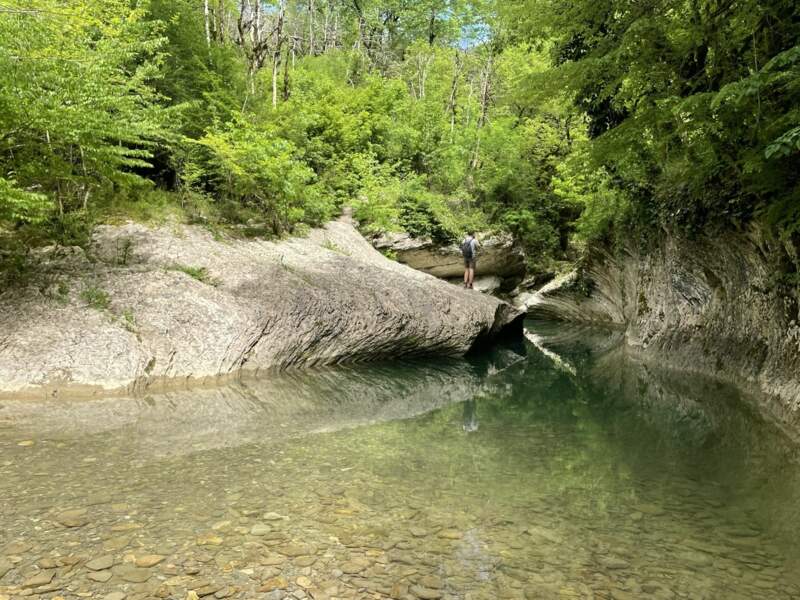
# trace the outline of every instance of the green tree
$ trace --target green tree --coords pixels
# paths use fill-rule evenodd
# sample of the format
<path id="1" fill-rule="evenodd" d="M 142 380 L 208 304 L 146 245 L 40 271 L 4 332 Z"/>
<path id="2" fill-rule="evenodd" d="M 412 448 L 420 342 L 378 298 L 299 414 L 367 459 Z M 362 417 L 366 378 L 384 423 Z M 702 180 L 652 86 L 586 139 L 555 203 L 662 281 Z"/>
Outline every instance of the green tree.
<path id="1" fill-rule="evenodd" d="M 588 120 L 591 164 L 581 164 L 609 176 L 614 186 L 635 201 L 638 216 L 670 228 L 697 231 L 710 225 L 741 224 L 771 205 L 791 206 L 798 198 L 798 175 L 796 169 L 800 96 L 798 69 L 800 26 L 798 4 L 782 0 L 734 2 L 683 0 L 638 3 L 577 1 L 566 4 L 549 0 L 530 0 L 503 4 L 506 18 L 516 37 L 536 43 L 552 42 L 553 69 L 530 78 L 528 85 L 544 98 L 564 89 Z"/>
<path id="2" fill-rule="evenodd" d="M 9 4 L 0 20 L 0 168 L 4 183 L 0 189 L 0 214 L 16 220 L 42 217 L 44 195 L 52 201 L 59 217 L 76 210 L 86 210 L 98 194 L 118 193 L 120 189 L 143 183 L 135 169 L 148 167 L 153 148 L 170 134 L 169 114 L 161 105 L 151 82 L 157 77 L 164 40 L 160 26 L 147 20 L 145 8 L 133 8 L 124 0 L 90 0 L 69 6 L 53 0 Z"/>

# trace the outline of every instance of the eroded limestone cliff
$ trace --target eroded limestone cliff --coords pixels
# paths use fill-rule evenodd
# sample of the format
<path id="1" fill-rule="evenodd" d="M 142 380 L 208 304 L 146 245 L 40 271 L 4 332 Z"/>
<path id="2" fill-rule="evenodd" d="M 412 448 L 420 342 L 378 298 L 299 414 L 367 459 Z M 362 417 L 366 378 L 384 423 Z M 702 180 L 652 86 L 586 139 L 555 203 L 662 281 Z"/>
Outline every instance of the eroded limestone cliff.
<path id="1" fill-rule="evenodd" d="M 760 405 L 771 415 L 796 430 L 800 430 L 800 330 L 797 293 L 781 283 L 781 275 L 774 266 L 774 253 L 787 251 L 769 242 L 758 230 L 746 234 L 731 234 L 693 240 L 668 238 L 647 251 L 595 252 L 582 272 L 560 278 L 537 292 L 519 297 L 519 305 L 534 317 L 609 324 L 624 328 L 626 343 L 644 358 L 680 369 L 708 374 L 733 382 L 758 396 Z"/>
<path id="2" fill-rule="evenodd" d="M 255 240 L 217 239 L 202 227 L 186 226 L 151 228 L 136 224 L 99 227 L 89 249 L 45 250 L 39 257 L 36 276 L 28 288 L 0 291 L 0 396 L 124 392 L 144 387 L 265 370 L 433 353 L 460 355 L 518 323 L 521 313 L 497 299 L 456 287 L 383 257 L 347 222 L 340 221 L 314 231 L 307 237 L 276 243 Z"/>

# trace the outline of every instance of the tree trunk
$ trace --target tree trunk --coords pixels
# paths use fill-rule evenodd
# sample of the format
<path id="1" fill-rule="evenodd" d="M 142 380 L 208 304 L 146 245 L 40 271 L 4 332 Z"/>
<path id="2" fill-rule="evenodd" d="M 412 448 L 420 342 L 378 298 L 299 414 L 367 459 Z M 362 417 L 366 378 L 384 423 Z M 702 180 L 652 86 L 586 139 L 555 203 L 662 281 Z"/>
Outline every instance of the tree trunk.
<path id="1" fill-rule="evenodd" d="M 78 146 L 80 154 L 82 171 L 84 179 L 83 186 L 84 195 L 83 200 L 82 207 L 85 212 L 88 208 L 88 203 L 90 195 L 91 190 L 89 185 L 87 169 L 86 168 L 84 152 L 82 146 Z"/>
<path id="2" fill-rule="evenodd" d="M 273 109 L 277 109 L 278 91 L 278 76 L 280 65 L 280 53 L 276 52 L 273 59 L 272 82 L 272 101 Z"/>
<path id="3" fill-rule="evenodd" d="M 423 56 L 422 54 L 418 54 L 417 59 L 418 77 L 419 95 L 420 99 L 425 98 L 426 92 L 426 85 L 429 69 L 434 57 L 433 55 L 429 55 Z"/>
<path id="4" fill-rule="evenodd" d="M 291 48 L 287 46 L 284 65 L 282 98 L 286 102 L 290 96 L 290 80 L 289 71 L 290 61 L 290 52 L 292 56 L 292 63 L 294 62 L 294 58 L 296 39 L 298 38 L 293 38 Z"/>
<path id="5" fill-rule="evenodd" d="M 283 30 L 286 6 L 285 0 L 281 0 L 277 21 L 275 28 L 275 43 L 273 55 L 272 86 L 272 99 L 273 109 L 277 108 L 278 98 L 278 78 L 282 51 L 283 39 Z"/>
<path id="6" fill-rule="evenodd" d="M 480 112 L 477 123 L 477 129 L 476 142 L 470 166 L 471 170 L 476 170 L 480 165 L 480 153 L 481 131 L 487 122 L 488 118 L 488 111 L 491 98 L 491 81 L 493 69 L 493 54 L 490 52 L 486 65 L 482 73 L 481 89 L 480 96 Z"/>
<path id="7" fill-rule="evenodd" d="M 428 33 L 428 38 L 429 46 L 433 46 L 435 41 L 436 35 L 436 12 L 434 8 L 432 8 L 429 22 Z"/>
<path id="8" fill-rule="evenodd" d="M 323 54 L 327 52 L 329 45 L 329 30 L 330 22 L 331 4 L 330 0 L 326 3 L 325 10 L 323 32 L 323 41 L 322 52 Z"/>
<path id="9" fill-rule="evenodd" d="M 332 48 L 335 49 L 339 46 L 339 12 L 337 8 L 334 15 L 334 23 L 332 33 Z"/>
<path id="10" fill-rule="evenodd" d="M 214 27 L 213 36 L 216 41 L 220 42 L 224 41 L 225 35 L 223 30 L 224 24 L 224 17 L 225 7 L 224 0 L 218 0 L 214 8 L 213 15 Z"/>
<path id="11" fill-rule="evenodd" d="M 218 41 L 222 44 L 225 40 L 225 11 L 224 0 L 219 0 L 218 5 L 216 11 L 216 33 Z"/>
<path id="12" fill-rule="evenodd" d="M 491 98 L 491 81 L 493 69 L 493 55 L 490 53 L 485 67 L 483 73 L 482 79 L 480 103 L 481 109 L 477 126 L 480 130 L 486 123 L 488 115 L 488 111 Z"/>
<path id="13" fill-rule="evenodd" d="M 211 42 L 210 14 L 209 0 L 204 0 L 204 9 L 205 31 L 207 44 L 210 48 Z"/>
<path id="14" fill-rule="evenodd" d="M 249 0 L 240 0 L 239 11 L 237 21 L 238 43 L 245 49 L 245 41 L 249 31 L 252 40 L 252 31 L 246 25 L 244 20 L 246 15 L 250 8 L 250 4 Z"/>
<path id="15" fill-rule="evenodd" d="M 314 0 L 309 0 L 308 6 L 309 16 L 309 55 L 314 56 L 315 54 L 314 24 Z"/>
<path id="16" fill-rule="evenodd" d="M 265 36 L 263 26 L 263 18 L 261 1 L 257 0 L 254 4 L 251 0 L 239 0 L 239 13 L 236 24 L 238 35 L 235 41 L 239 44 L 247 59 L 248 65 L 247 74 L 250 94 L 255 94 L 255 76 L 262 67 L 269 52 L 269 40 Z"/>
<path id="17" fill-rule="evenodd" d="M 457 50 L 454 59 L 454 63 L 453 76 L 447 110 L 450 115 L 450 126 L 451 144 L 453 139 L 458 107 L 458 89 L 459 79 L 463 65 L 460 55 Z"/>
<path id="18" fill-rule="evenodd" d="M 374 32 L 373 28 L 369 27 L 361 6 L 358 0 L 353 0 L 353 4 L 358 18 L 358 35 L 354 48 L 358 49 L 363 45 L 364 51 L 371 66 L 374 62 L 372 53 L 373 37 Z"/>

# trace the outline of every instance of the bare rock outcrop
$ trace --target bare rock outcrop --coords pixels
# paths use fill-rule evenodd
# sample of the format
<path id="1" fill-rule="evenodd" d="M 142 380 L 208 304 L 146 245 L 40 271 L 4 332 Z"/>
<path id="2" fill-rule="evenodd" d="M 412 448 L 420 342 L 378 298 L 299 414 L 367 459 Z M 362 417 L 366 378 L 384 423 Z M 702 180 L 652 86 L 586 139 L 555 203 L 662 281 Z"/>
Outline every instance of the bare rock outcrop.
<path id="1" fill-rule="evenodd" d="M 463 276 L 464 266 L 461 251 L 457 244 L 445 245 L 437 244 L 429 238 L 415 238 L 405 233 L 389 233 L 375 239 L 372 244 L 379 250 L 393 254 L 398 261 L 413 268 L 440 278 L 457 280 Z M 512 237 L 505 235 L 483 238 L 478 256 L 478 272 L 480 276 L 494 276 L 503 281 L 502 289 L 511 290 L 522 280 L 526 271 L 525 255 L 519 247 L 515 246 Z"/>
<path id="2" fill-rule="evenodd" d="M 601 250 L 595 251 L 582 273 L 563 276 L 534 293 L 520 295 L 515 302 L 532 317 L 614 325 L 623 328 L 627 345 L 644 359 L 668 365 L 677 369 L 708 374 L 734 383 L 757 396 L 760 407 L 780 422 L 800 431 L 800 318 L 798 293 L 778 284 L 779 278 L 771 258 L 785 251 L 765 238 L 757 229 L 747 234 L 733 234 L 690 240 L 668 237 L 646 252 L 628 250 L 613 254 Z"/>
<path id="3" fill-rule="evenodd" d="M 434 353 L 459 355 L 519 324 L 520 313 L 505 303 L 479 293 L 460 289 L 383 257 L 348 223 L 339 221 L 311 232 L 309 236 L 280 242 L 218 238 L 202 227 L 178 225 L 151 229 L 137 223 L 97 228 L 90 249 L 50 249 L 40 252 L 35 280 L 28 288 L 0 291 L 0 395 L 12 396 L 75 393 L 129 392 L 156 384 L 164 386 L 246 372 Z"/>

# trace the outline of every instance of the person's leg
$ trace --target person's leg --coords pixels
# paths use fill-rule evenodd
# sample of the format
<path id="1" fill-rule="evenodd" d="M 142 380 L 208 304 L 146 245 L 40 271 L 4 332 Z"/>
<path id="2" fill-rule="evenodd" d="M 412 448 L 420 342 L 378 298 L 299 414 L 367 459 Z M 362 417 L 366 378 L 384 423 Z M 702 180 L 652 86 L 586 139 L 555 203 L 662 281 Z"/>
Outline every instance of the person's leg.
<path id="1" fill-rule="evenodd" d="M 472 284 L 475 283 L 475 267 L 477 266 L 477 262 L 473 257 L 471 266 L 469 267 L 473 267 L 469 270 L 469 287 L 472 287 Z"/>
<path id="2" fill-rule="evenodd" d="M 469 267 L 466 263 L 465 265 L 464 278 L 464 287 L 468 287 L 469 283 Z"/>

